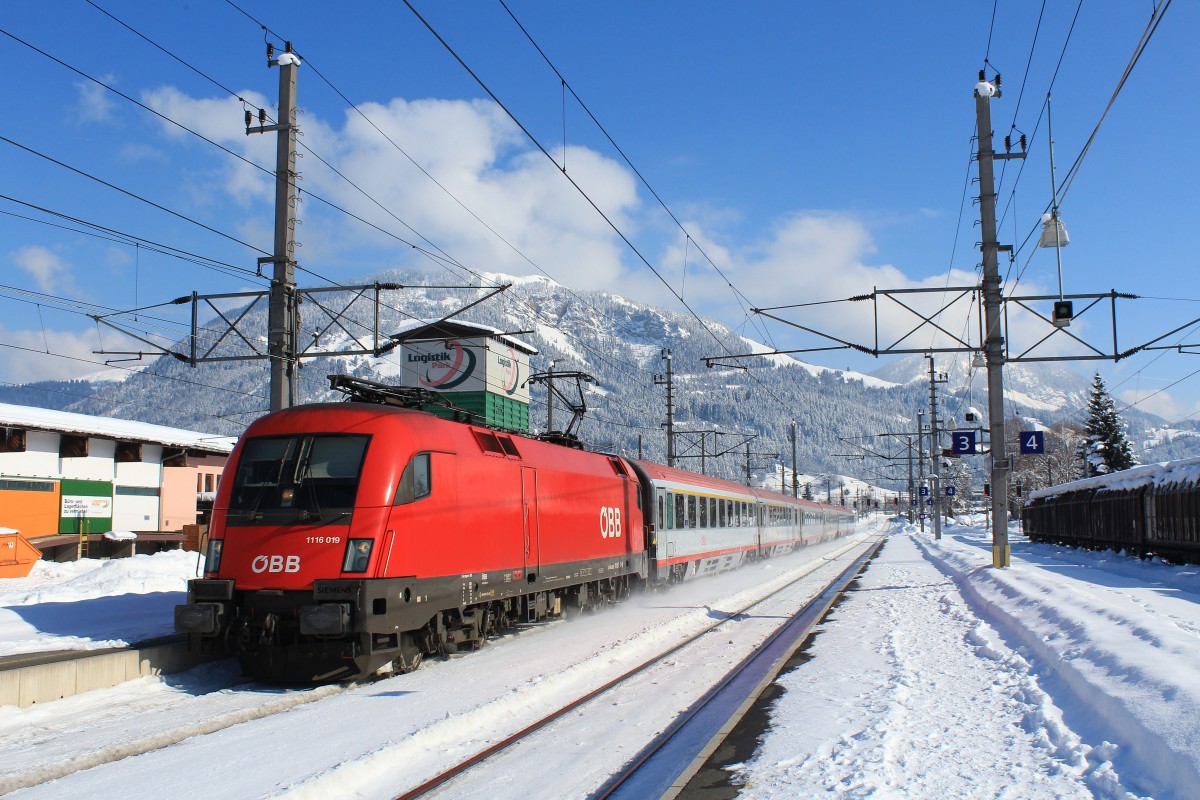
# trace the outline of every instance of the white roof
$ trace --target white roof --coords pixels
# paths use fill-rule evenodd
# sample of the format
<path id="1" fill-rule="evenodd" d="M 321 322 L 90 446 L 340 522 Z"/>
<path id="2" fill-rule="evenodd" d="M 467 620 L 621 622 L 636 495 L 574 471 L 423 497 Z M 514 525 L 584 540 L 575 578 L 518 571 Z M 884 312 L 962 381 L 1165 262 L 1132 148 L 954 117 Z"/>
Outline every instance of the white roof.
<path id="1" fill-rule="evenodd" d="M 1096 489 L 1114 491 L 1136 488 L 1147 485 L 1162 486 L 1174 483 L 1195 483 L 1200 477 L 1200 457 L 1169 462 L 1139 466 L 1123 471 L 1081 479 L 1068 483 L 1047 487 L 1030 493 L 1029 500 L 1054 497 L 1067 492 Z"/>
<path id="2" fill-rule="evenodd" d="M 462 329 L 463 333 L 451 333 L 456 336 L 470 335 L 490 336 L 495 338 L 530 354 L 537 354 L 539 350 L 528 343 L 495 327 L 479 323 L 456 320 L 446 320 L 433 319 L 429 320 L 418 320 L 402 326 L 391 338 L 399 340 L 405 338 L 408 333 L 426 327 L 442 328 L 451 332 L 456 328 Z"/>
<path id="3" fill-rule="evenodd" d="M 93 416 L 41 408 L 0 403 L 0 426 L 66 433 L 103 438 L 173 446 L 205 451 L 216 454 L 229 454 L 236 442 L 236 437 L 222 436 L 115 418 Z"/>

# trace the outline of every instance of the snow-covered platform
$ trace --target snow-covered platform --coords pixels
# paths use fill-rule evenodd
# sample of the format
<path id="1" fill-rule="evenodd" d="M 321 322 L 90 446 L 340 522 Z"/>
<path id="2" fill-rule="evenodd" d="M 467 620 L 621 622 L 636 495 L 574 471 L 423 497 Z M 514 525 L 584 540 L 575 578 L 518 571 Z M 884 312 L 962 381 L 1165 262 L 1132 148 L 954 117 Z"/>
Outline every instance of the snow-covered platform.
<path id="1" fill-rule="evenodd" d="M 807 664 L 780 679 L 785 692 L 770 710 L 771 727 L 752 758 L 731 768 L 734 782 L 745 783 L 738 798 L 841 796 L 980 797 L 1065 798 L 1195 798 L 1200 774 L 1200 568 L 1030 543 L 1012 530 L 1012 567 L 1002 570 L 991 567 L 990 537 L 982 527 L 949 526 L 940 541 L 909 526 L 897 525 L 883 551 L 814 641 Z"/>
<path id="2" fill-rule="evenodd" d="M 166 551 L 155 554 L 108 560 L 87 559 L 64 563 L 38 561 L 27 578 L 0 579 L 0 656 L 46 652 L 118 648 L 174 634 L 173 606 L 186 602 L 187 580 L 197 576 L 198 554 L 184 551 Z"/>

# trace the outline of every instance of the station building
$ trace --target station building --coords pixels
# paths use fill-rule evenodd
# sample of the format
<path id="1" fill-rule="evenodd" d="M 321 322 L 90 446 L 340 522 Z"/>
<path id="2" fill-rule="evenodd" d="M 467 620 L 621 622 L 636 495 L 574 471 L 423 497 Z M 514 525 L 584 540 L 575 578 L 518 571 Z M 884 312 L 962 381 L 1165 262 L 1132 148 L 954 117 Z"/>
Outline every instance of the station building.
<path id="1" fill-rule="evenodd" d="M 182 547 L 186 537 L 196 538 L 206 521 L 223 469 L 236 439 L 150 424 L 0 403 L 0 529 L 18 530 L 22 538 L 40 550 L 44 560 L 68 561 L 81 557 L 116 557 Z"/>

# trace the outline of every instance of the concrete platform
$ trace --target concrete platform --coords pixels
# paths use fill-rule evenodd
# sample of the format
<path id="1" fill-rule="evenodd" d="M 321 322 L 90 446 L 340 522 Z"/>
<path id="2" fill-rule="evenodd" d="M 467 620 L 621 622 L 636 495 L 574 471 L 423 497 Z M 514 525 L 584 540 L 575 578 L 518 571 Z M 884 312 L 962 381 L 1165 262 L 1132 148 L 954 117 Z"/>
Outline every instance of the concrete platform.
<path id="1" fill-rule="evenodd" d="M 127 648 L 109 649 L 98 651 L 60 651 L 6 657 L 0 661 L 0 706 L 11 705 L 25 707 L 70 696 L 95 689 L 107 688 L 144 675 L 171 674 L 184 671 L 213 657 L 188 654 L 185 640 L 174 639 L 167 641 L 149 642 Z"/>

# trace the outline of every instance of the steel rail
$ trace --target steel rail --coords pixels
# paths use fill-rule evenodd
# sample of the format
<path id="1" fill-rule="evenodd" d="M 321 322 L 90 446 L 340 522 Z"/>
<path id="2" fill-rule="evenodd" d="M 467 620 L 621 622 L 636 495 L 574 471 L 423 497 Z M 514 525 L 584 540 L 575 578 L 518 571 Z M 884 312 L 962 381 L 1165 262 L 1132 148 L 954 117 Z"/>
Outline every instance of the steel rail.
<path id="1" fill-rule="evenodd" d="M 765 597 L 754 601 L 707 626 L 663 652 L 656 655 L 506 737 L 467 759 L 397 796 L 394 800 L 415 800 L 438 788 L 580 707 L 644 672 L 730 621 L 736 621 L 753 609 L 792 587 L 856 545 L 850 545 L 831 559 L 814 562 L 813 567 Z M 852 569 L 856 575 L 866 559 L 865 555 L 855 561 L 853 565 L 835 578 L 831 585 Z M 818 597 L 806 604 L 806 608 L 824 597 L 829 590 L 828 586 Z M 881 540 L 868 549 L 868 554 L 872 554 L 880 547 Z M 769 642 L 778 636 L 778 630 L 767 638 Z M 781 627 L 788 627 L 792 618 Z"/>
<path id="2" fill-rule="evenodd" d="M 647 798 L 673 798 L 679 793 L 759 696 L 775 679 L 786 663 L 870 559 L 877 553 L 883 542 L 881 538 L 837 576 L 819 595 L 808 602 L 732 669 L 595 793 L 588 800 L 607 800 L 614 797 Z M 728 710 L 730 703 L 735 707 L 732 713 Z"/>

